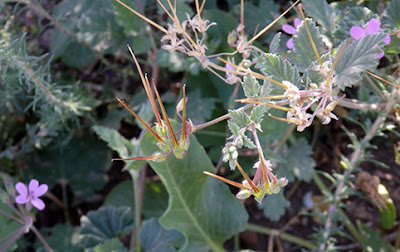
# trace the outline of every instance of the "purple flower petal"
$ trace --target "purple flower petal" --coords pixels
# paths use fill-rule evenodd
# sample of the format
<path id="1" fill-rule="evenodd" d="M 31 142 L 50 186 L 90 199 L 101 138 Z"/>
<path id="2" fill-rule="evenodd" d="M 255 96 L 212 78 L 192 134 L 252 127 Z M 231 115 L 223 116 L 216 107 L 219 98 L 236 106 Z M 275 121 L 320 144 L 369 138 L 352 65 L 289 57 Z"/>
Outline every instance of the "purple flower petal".
<path id="1" fill-rule="evenodd" d="M 286 25 L 282 25 L 282 29 L 285 33 L 293 35 L 297 34 L 296 33 L 296 28 L 290 25 L 284 24 Z"/>
<path id="2" fill-rule="evenodd" d="M 16 191 L 21 195 L 26 196 L 28 195 L 28 190 L 26 186 L 26 185 L 21 182 L 18 182 L 15 186 Z"/>
<path id="3" fill-rule="evenodd" d="M 29 202 L 29 198 L 25 195 L 20 195 L 15 198 L 15 202 L 19 204 L 24 204 L 28 202 Z"/>
<path id="4" fill-rule="evenodd" d="M 384 56 L 384 52 L 383 52 L 379 54 L 376 58 L 380 59 Z"/>
<path id="5" fill-rule="evenodd" d="M 36 191 L 39 186 L 39 182 L 35 179 L 32 179 L 29 184 L 29 191 L 30 193 Z"/>
<path id="6" fill-rule="evenodd" d="M 353 26 L 352 28 L 351 26 L 350 33 L 351 37 L 356 40 L 360 39 L 362 37 L 366 36 L 366 30 L 364 28 L 357 26 Z"/>
<path id="7" fill-rule="evenodd" d="M 287 46 L 287 48 L 292 49 L 294 45 L 293 42 L 293 37 L 289 39 L 286 44 Z"/>
<path id="8" fill-rule="evenodd" d="M 36 207 L 39 210 L 43 210 L 45 208 L 45 204 L 44 203 L 41 199 L 37 198 L 36 199 L 32 199 L 31 201 L 32 205 Z"/>
<path id="9" fill-rule="evenodd" d="M 389 36 L 387 36 L 384 41 L 385 42 L 385 46 L 386 45 L 390 44 L 391 40 L 391 37 Z"/>
<path id="10" fill-rule="evenodd" d="M 301 24 L 301 20 L 299 18 L 295 18 L 294 21 L 294 25 L 297 30 L 297 27 Z"/>
<path id="11" fill-rule="evenodd" d="M 39 197 L 46 193 L 48 189 L 48 186 L 45 184 L 40 185 L 37 189 L 37 190 L 32 193 L 32 197 L 35 198 Z"/>
<path id="12" fill-rule="evenodd" d="M 366 27 L 366 33 L 369 34 L 374 34 L 379 32 L 380 28 L 380 21 L 378 19 L 372 18 L 368 23 Z"/>

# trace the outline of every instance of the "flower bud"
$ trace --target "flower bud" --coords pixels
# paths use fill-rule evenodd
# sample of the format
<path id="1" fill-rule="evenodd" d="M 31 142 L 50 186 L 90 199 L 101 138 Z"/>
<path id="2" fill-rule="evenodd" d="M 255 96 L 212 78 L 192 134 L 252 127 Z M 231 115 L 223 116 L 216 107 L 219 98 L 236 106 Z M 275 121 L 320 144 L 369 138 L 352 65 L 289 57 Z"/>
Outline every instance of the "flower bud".
<path id="1" fill-rule="evenodd" d="M 276 194 L 280 192 L 281 189 L 282 188 L 277 185 L 273 185 L 275 186 L 271 186 L 271 194 Z"/>
<path id="2" fill-rule="evenodd" d="M 182 150 L 186 152 L 188 150 L 190 143 L 189 139 L 187 138 L 185 139 L 180 139 L 179 144 L 179 148 Z"/>
<path id="3" fill-rule="evenodd" d="M 243 200 L 241 199 L 245 199 L 251 196 L 251 194 L 250 190 L 244 189 L 243 189 L 239 191 L 236 195 L 237 198 Z"/>
<path id="4" fill-rule="evenodd" d="M 183 101 L 184 101 L 183 98 L 179 101 L 179 102 L 176 107 L 177 112 L 179 112 L 183 110 L 183 103 L 184 105 Z M 186 97 L 185 101 L 186 100 L 185 102 L 187 102 L 187 97 Z"/>
<path id="5" fill-rule="evenodd" d="M 235 46 L 234 45 L 237 39 L 237 35 L 236 32 L 230 32 L 228 35 L 227 39 L 227 43 L 231 46 Z"/>
<path id="6" fill-rule="evenodd" d="M 247 180 L 243 180 L 242 184 L 245 185 L 243 186 L 249 190 L 251 190 L 252 189 L 250 185 Z"/>
<path id="7" fill-rule="evenodd" d="M 284 187 L 288 184 L 288 180 L 284 177 L 283 177 L 279 179 L 278 182 L 278 186 L 283 187 Z"/>
<path id="8" fill-rule="evenodd" d="M 163 122 L 161 126 L 159 123 L 156 123 L 156 127 L 155 128 L 156 132 L 161 138 L 166 137 L 167 137 L 169 132 L 168 133 L 168 129 L 167 127 Z"/>
<path id="9" fill-rule="evenodd" d="M 156 162 L 160 162 L 164 161 L 167 157 L 167 156 L 159 152 L 157 152 L 153 154 L 151 160 Z"/>
<path id="10" fill-rule="evenodd" d="M 241 62 L 243 63 L 243 67 L 246 68 L 250 68 L 251 66 L 251 61 L 247 59 L 245 59 Z"/>
<path id="11" fill-rule="evenodd" d="M 163 140 L 162 142 L 157 142 L 156 145 L 164 152 L 170 152 L 171 150 L 172 143 L 171 142 L 167 140 Z"/>
<path id="12" fill-rule="evenodd" d="M 184 158 L 185 154 L 186 154 L 186 150 L 183 150 L 178 147 L 173 149 L 173 153 L 176 158 L 180 159 Z"/>

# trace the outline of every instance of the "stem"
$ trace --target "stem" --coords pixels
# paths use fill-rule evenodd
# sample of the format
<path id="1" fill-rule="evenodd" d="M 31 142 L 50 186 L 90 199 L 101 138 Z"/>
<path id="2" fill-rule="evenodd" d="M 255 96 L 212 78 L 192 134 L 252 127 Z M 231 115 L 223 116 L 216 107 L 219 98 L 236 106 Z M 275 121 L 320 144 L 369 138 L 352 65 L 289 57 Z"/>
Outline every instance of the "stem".
<path id="1" fill-rule="evenodd" d="M 18 229 L 18 230 L 14 232 L 10 235 L 6 236 L 8 237 L 12 237 L 9 240 L 0 247 L 0 251 L 4 251 L 22 235 L 25 231 L 26 227 L 25 226 Z"/>
<path id="2" fill-rule="evenodd" d="M 15 217 L 4 211 L 0 209 L 0 213 L 10 218 L 19 223 L 23 225 L 25 224 L 25 222 Z"/>
<path id="3" fill-rule="evenodd" d="M 48 252 L 53 252 L 53 250 L 48 244 L 36 228 L 36 227 L 32 225 L 30 228 L 35 234 L 42 243 Z"/>
<path id="4" fill-rule="evenodd" d="M 368 143 L 375 135 L 383 124 L 385 120 L 387 115 L 390 113 L 392 108 L 395 103 L 395 99 L 394 99 L 397 90 L 393 89 L 390 99 L 386 105 L 382 115 L 377 118 L 369 130 L 369 131 L 355 150 L 352 155 L 349 166 L 345 171 L 337 186 L 333 196 L 334 201 L 333 204 L 336 207 L 339 202 L 341 194 L 345 185 L 346 178 L 348 178 L 359 163 L 363 153 L 365 147 Z M 327 246 L 327 241 L 330 235 L 333 224 L 333 220 L 332 219 L 334 211 L 329 211 L 326 217 L 324 228 L 323 236 L 324 242 L 319 245 L 319 251 L 325 251 Z"/>
<path id="5" fill-rule="evenodd" d="M 228 113 L 226 114 L 208 122 L 198 125 L 193 125 L 192 129 L 193 133 L 194 131 L 202 129 L 215 124 L 229 118 L 230 116 L 230 114 Z M 237 110 L 240 111 L 248 109 L 254 106 L 253 104 L 249 104 L 247 105 L 242 107 Z"/>
<path id="6" fill-rule="evenodd" d="M 299 245 L 308 249 L 313 249 L 317 247 L 313 244 L 303 239 L 293 235 L 288 234 L 284 232 L 279 232 L 279 230 L 269 228 L 249 223 L 247 225 L 247 230 L 254 231 L 263 234 L 270 235 L 278 233 L 277 234 L 279 235 L 275 235 L 286 241 Z"/>
<path id="7" fill-rule="evenodd" d="M 139 252 L 141 251 L 141 247 L 139 237 L 139 231 L 141 226 L 141 222 L 142 200 L 142 191 L 141 185 L 142 177 L 146 175 L 142 172 L 146 170 L 143 167 L 138 176 L 136 172 L 130 172 L 132 179 L 133 183 L 133 187 L 135 204 L 135 212 L 134 216 L 135 226 L 135 230 L 132 234 L 130 247 L 133 252 L 134 244 L 136 245 L 136 249 L 135 251 Z M 135 239 L 133 239 L 133 236 L 135 236 Z"/>

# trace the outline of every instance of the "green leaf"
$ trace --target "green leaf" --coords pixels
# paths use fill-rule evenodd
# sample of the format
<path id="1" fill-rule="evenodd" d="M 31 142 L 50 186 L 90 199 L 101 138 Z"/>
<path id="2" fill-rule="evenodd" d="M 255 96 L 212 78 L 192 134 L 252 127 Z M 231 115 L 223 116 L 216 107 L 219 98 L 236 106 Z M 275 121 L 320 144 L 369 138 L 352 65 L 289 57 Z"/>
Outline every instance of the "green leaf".
<path id="1" fill-rule="evenodd" d="M 257 148 L 257 147 L 249 137 L 243 134 L 241 136 L 243 140 L 243 145 L 248 148 L 254 149 Z"/>
<path id="2" fill-rule="evenodd" d="M 184 20 L 186 20 L 187 19 L 186 14 L 187 13 L 191 16 L 193 16 L 194 15 L 192 10 L 188 5 L 189 0 L 177 0 L 176 3 L 176 10 L 177 16 L 181 24 Z M 161 4 L 156 4 L 157 8 L 157 14 L 160 15 L 164 15 L 165 13 L 164 9 L 159 5 Z M 160 1 L 164 6 L 167 10 L 171 12 L 171 10 L 168 4 L 167 0 L 160 0 Z M 169 17 L 168 19 L 168 23 L 172 23 L 171 19 Z"/>
<path id="3" fill-rule="evenodd" d="M 123 245 L 119 239 L 115 238 L 114 239 L 108 240 L 98 245 L 94 248 L 94 252 L 128 252 L 128 251 Z"/>
<path id="4" fill-rule="evenodd" d="M 95 61 L 96 60 L 96 56 L 90 49 L 79 43 L 74 41 L 70 41 L 72 42 L 67 44 L 65 50 L 61 56 L 61 58 L 66 65 L 70 67 L 76 68 L 80 68 L 89 65 Z"/>
<path id="5" fill-rule="evenodd" d="M 252 109 L 250 114 L 250 118 L 254 123 L 258 124 L 262 122 L 263 118 L 264 115 L 267 110 L 267 107 L 262 105 L 257 105 Z"/>
<path id="6" fill-rule="evenodd" d="M 336 67 L 334 71 L 334 76 L 333 80 L 334 86 L 336 86 L 343 90 L 347 87 L 351 87 L 356 82 L 362 79 L 360 74 L 366 70 L 375 68 L 379 63 L 379 59 L 377 57 L 382 51 L 384 44 L 383 40 L 388 36 L 384 33 L 378 33 L 376 34 L 369 34 L 357 40 L 351 42 L 347 48 L 345 48 L 340 58 L 337 63 Z M 338 53 L 343 48 L 344 44 L 343 42 L 339 47 L 337 51 Z"/>
<path id="7" fill-rule="evenodd" d="M 137 54 L 141 54 L 145 53 L 149 51 L 151 47 L 151 42 L 149 38 L 145 36 L 142 36 L 138 35 L 133 38 L 133 41 L 131 46 L 135 53 Z"/>
<path id="8" fill-rule="evenodd" d="M 125 34 L 125 35 L 130 36 L 135 36 L 139 35 L 140 30 L 146 26 L 145 21 L 140 18 L 125 7 L 116 1 L 114 0 L 112 1 L 111 2 L 112 8 L 114 12 L 116 22 L 122 27 Z M 130 7 L 135 10 L 138 10 L 136 2 L 131 0 L 121 0 L 122 2 Z"/>
<path id="9" fill-rule="evenodd" d="M 235 110 L 229 110 L 230 118 L 230 120 L 236 124 L 239 128 L 243 128 L 249 125 L 251 121 L 249 116 L 248 115 L 245 111 Z"/>
<path id="10" fill-rule="evenodd" d="M 309 37 L 306 29 L 304 21 L 297 27 L 297 33 L 293 37 L 293 50 L 288 52 L 291 60 L 301 71 L 310 67 L 310 65 L 318 60 L 316 54 L 315 54 Z M 318 28 L 313 20 L 306 18 L 305 21 L 307 25 L 311 35 L 312 40 L 315 45 L 319 55 L 323 54 L 323 46 L 322 37 L 320 33 Z"/>
<path id="11" fill-rule="evenodd" d="M 79 30 L 77 34 L 78 39 L 83 41 L 89 45 L 95 50 L 104 54 L 107 53 L 115 53 L 121 46 L 126 39 L 123 32 L 122 28 L 118 25 L 115 19 L 113 11 L 109 8 L 100 8 L 96 7 L 88 10 L 83 14 L 78 25 Z"/>
<path id="12" fill-rule="evenodd" d="M 383 26 L 386 27 L 394 29 L 398 29 L 396 28 L 400 27 L 400 0 L 392 0 L 385 10 L 383 14 L 382 21 Z"/>
<path id="13" fill-rule="evenodd" d="M 238 125 L 230 120 L 228 122 L 228 126 L 230 130 L 233 135 L 237 135 L 240 134 L 240 129 Z"/>
<path id="14" fill-rule="evenodd" d="M 0 239 L 1 239 L 23 227 L 21 224 L 2 214 L 0 214 Z M 13 215 L 13 213 L 9 207 L 9 206 L 5 204 L 0 200 L 0 209 L 11 215 Z M 9 247 L 4 252 L 14 251 L 16 248 L 16 242 Z M 0 242 L 0 247 L 4 245 L 4 242 Z"/>
<path id="15" fill-rule="evenodd" d="M 145 219 L 156 217 L 160 217 L 167 208 L 168 204 L 168 194 L 166 189 L 162 183 L 148 182 L 145 185 L 143 200 L 142 213 Z M 104 202 L 104 206 L 113 206 L 117 207 L 122 206 L 127 206 L 134 210 L 135 208 L 135 203 L 133 191 L 133 186 L 132 181 L 125 181 L 115 186 L 107 196 Z"/>
<path id="16" fill-rule="evenodd" d="M 187 97 L 187 105 L 186 103 L 187 109 L 186 107 L 187 113 L 187 117 L 192 120 L 193 123 L 198 124 L 206 122 L 209 118 L 211 118 L 212 113 L 215 107 L 215 103 L 217 99 L 210 97 L 202 97 L 199 89 L 194 90 L 196 91 L 188 92 Z"/>
<path id="17" fill-rule="evenodd" d="M 242 205 L 230 192 L 228 188 L 225 184 L 218 180 L 203 174 L 203 171 L 214 172 L 214 168 L 205 151 L 194 136 L 190 136 L 190 148 L 183 159 L 177 159 L 172 155 L 164 161 L 159 163 L 149 162 L 155 172 L 156 172 L 167 189 L 169 194 L 169 201 L 168 208 L 160 219 L 160 223 L 166 230 L 175 229 L 179 231 L 184 235 L 186 239 L 185 243 L 181 249 L 183 251 L 192 251 L 211 249 L 215 251 L 224 251 L 222 246 L 224 241 L 228 239 L 233 235 L 245 229 L 248 217 L 247 213 Z M 146 134 L 142 139 L 141 144 L 142 151 L 146 154 L 151 154 L 157 150 L 154 139 L 150 134 Z M 180 126 L 175 123 L 175 126 Z"/>
<path id="18" fill-rule="evenodd" d="M 69 184 L 74 192 L 76 197 L 86 197 L 91 195 L 96 191 L 102 188 L 107 180 L 105 172 L 110 165 L 111 153 L 105 144 L 90 134 L 86 133 L 84 137 L 75 137 L 66 145 L 59 149 L 50 147 L 34 153 L 28 156 L 26 161 L 30 168 L 23 173 L 27 181 L 30 178 L 35 178 L 41 181 L 46 181 L 50 188 L 62 180 Z"/>
<path id="19" fill-rule="evenodd" d="M 272 0 L 265 0 L 261 1 L 258 1 L 258 4 L 254 4 L 253 2 L 249 1 L 244 2 L 244 24 L 246 33 L 251 36 L 263 28 L 274 20 L 276 14 L 280 13 L 279 5 Z M 236 20 L 240 20 L 240 4 L 236 4 L 233 10 L 234 16 Z"/>
<path id="20" fill-rule="evenodd" d="M 268 53 L 263 55 L 263 60 L 256 65 L 261 71 L 265 75 L 270 77 L 273 79 L 281 82 L 282 80 L 288 81 L 297 86 L 301 85 L 300 84 L 300 79 L 299 72 L 296 67 L 292 66 L 288 61 L 283 59 L 280 55 L 273 54 Z"/>
<path id="21" fill-rule="evenodd" d="M 360 232 L 361 237 L 360 235 L 361 240 L 360 242 L 364 251 L 388 252 L 395 251 L 388 241 L 387 241 L 382 238 L 382 234 L 381 232 L 372 230 L 372 229 L 365 225 L 361 224 L 358 221 L 357 225 Z"/>
<path id="22" fill-rule="evenodd" d="M 396 209 L 394 204 L 392 200 L 391 199 L 387 199 L 386 202 L 386 209 L 384 210 L 379 210 L 380 220 L 381 227 L 387 229 L 391 228 L 393 226 L 396 219 Z"/>
<path id="23" fill-rule="evenodd" d="M 338 11 L 334 9 L 328 4 L 326 0 L 303 0 L 304 6 L 304 8 L 309 16 L 313 18 L 317 23 L 321 24 L 321 32 L 332 40 L 332 34 L 335 29 L 336 23 L 335 25 L 335 20 L 338 14 Z"/>
<path id="24" fill-rule="evenodd" d="M 156 61 L 159 66 L 168 68 L 170 71 L 175 72 L 179 72 L 184 70 L 186 66 L 185 61 L 185 57 L 182 57 L 181 53 L 179 52 L 174 51 L 158 50 L 156 56 Z"/>
<path id="25" fill-rule="evenodd" d="M 80 220 L 81 224 L 81 229 L 79 235 L 79 239 L 83 244 L 85 248 L 92 248 L 99 244 L 101 244 L 105 241 L 109 239 L 118 238 L 120 235 L 129 233 L 129 232 L 133 226 L 132 213 L 130 207 L 121 207 L 105 206 L 107 207 L 102 207 L 95 211 L 88 212 L 86 216 L 82 216 Z"/>
<path id="26" fill-rule="evenodd" d="M 243 79 L 243 82 L 241 82 L 242 88 L 243 86 L 244 93 L 246 97 L 258 97 L 260 92 L 260 85 L 255 77 L 249 74 L 246 74 Z"/>
<path id="27" fill-rule="evenodd" d="M 269 53 L 274 54 L 278 54 L 280 50 L 281 34 L 283 33 L 279 32 L 273 37 L 273 38 L 271 42 L 270 41 L 269 49 Z"/>
<path id="28" fill-rule="evenodd" d="M 155 252 L 160 251 L 171 252 L 175 252 L 177 248 L 181 246 L 184 242 L 184 238 L 181 233 L 175 230 L 166 231 L 159 223 L 157 219 L 151 217 L 151 219 L 144 221 L 140 229 L 139 236 L 140 241 L 141 245 L 146 252 Z"/>
<path id="29" fill-rule="evenodd" d="M 119 154 L 120 158 L 126 159 L 128 158 L 140 156 L 139 141 L 135 138 L 131 139 L 130 141 L 121 135 L 117 130 L 104 127 L 102 126 L 96 125 L 92 127 L 92 128 L 101 139 L 107 143 L 108 147 L 115 151 Z M 139 170 L 145 164 L 145 160 L 136 160 L 134 161 L 124 161 L 126 164 L 123 170 Z"/>
<path id="30" fill-rule="evenodd" d="M 59 57 L 70 67 L 78 68 L 89 65 L 95 61 L 96 57 L 92 51 L 74 38 L 55 27 L 50 43 L 50 51 L 55 57 Z M 86 0 L 71 0 L 67 1 L 62 1 L 54 7 L 52 14 L 53 18 L 59 22 L 67 30 L 73 33 L 76 33 L 78 25 L 81 15 L 89 9 L 106 7 L 108 2 L 107 0 L 100 0 L 96 1 Z"/>
<path id="31" fill-rule="evenodd" d="M 369 22 L 371 18 L 375 18 L 379 19 L 379 17 L 369 9 L 365 7 L 355 6 L 357 7 L 350 7 L 344 17 L 341 18 L 334 33 L 337 39 L 344 40 L 349 38 L 350 36 L 350 30 L 352 26 L 356 26 L 365 27 L 365 25 Z"/>
<path id="32" fill-rule="evenodd" d="M 277 194 L 268 195 L 262 202 L 259 206 L 262 210 L 263 208 L 264 215 L 268 218 L 273 221 L 278 221 L 283 214 L 285 213 L 285 209 L 290 206 L 290 202 L 284 197 L 283 192 L 282 190 Z"/>
<path id="33" fill-rule="evenodd" d="M 296 143 L 291 146 L 286 156 L 285 161 L 282 165 L 281 169 L 284 170 L 277 173 L 281 176 L 285 176 L 290 181 L 292 181 L 293 175 L 290 175 L 290 173 L 294 174 L 297 178 L 306 182 L 310 181 L 315 171 L 314 168 L 316 164 L 312 157 L 313 152 L 311 147 L 304 138 L 299 138 Z"/>
<path id="34" fill-rule="evenodd" d="M 96 126 L 92 126 L 92 128 L 95 132 L 101 139 L 107 143 L 108 147 L 115 151 L 121 156 L 125 158 L 129 156 L 130 151 L 129 153 L 128 147 L 130 144 L 129 140 L 128 140 L 120 134 L 117 130 L 108 128 L 102 126 L 94 125 Z"/>
<path id="35" fill-rule="evenodd" d="M 77 252 L 84 251 L 80 248 L 79 244 L 78 236 L 79 230 L 77 227 L 73 227 L 67 224 L 58 224 L 50 228 L 40 228 L 40 232 L 44 237 L 44 238 L 51 248 L 55 251 L 60 251 Z M 35 247 L 37 247 L 36 252 L 45 252 L 47 251 L 43 245 L 39 240 L 36 240 Z"/>

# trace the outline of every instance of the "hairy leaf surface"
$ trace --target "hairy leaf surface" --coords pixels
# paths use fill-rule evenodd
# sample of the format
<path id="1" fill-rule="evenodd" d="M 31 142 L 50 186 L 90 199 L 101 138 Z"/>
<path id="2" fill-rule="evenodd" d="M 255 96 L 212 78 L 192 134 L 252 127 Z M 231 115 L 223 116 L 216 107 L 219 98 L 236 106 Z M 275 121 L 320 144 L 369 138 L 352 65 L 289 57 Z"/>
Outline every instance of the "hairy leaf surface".
<path id="1" fill-rule="evenodd" d="M 208 157 L 205 151 L 194 136 L 190 136 L 190 146 L 188 151 L 183 159 L 176 159 L 173 155 L 161 163 L 150 162 L 150 164 L 168 190 L 169 196 L 169 201 L 168 208 L 160 219 L 160 224 L 168 230 L 175 229 L 181 232 L 187 240 L 181 249 L 182 251 L 205 250 L 223 251 L 222 243 L 233 235 L 245 229 L 248 216 L 242 204 L 231 193 L 226 185 L 216 179 L 204 175 L 203 171 L 214 172 L 213 166 Z M 146 134 L 141 141 L 141 146 L 142 150 L 146 155 L 150 155 L 157 149 L 154 143 L 154 139 L 150 134 Z"/>
<path id="2" fill-rule="evenodd" d="M 369 34 L 357 40 L 351 42 L 347 48 L 345 48 L 340 58 L 337 63 L 336 67 L 334 71 L 334 76 L 333 80 L 334 86 L 336 86 L 343 90 L 347 87 L 352 86 L 356 82 L 362 79 L 361 74 L 364 70 L 375 68 L 379 64 L 379 60 L 377 57 L 382 51 L 381 49 L 384 44 L 383 40 L 389 35 L 382 33 L 377 33 L 375 34 Z M 342 44 L 337 51 L 338 53 L 343 48 L 344 44 Z"/>

